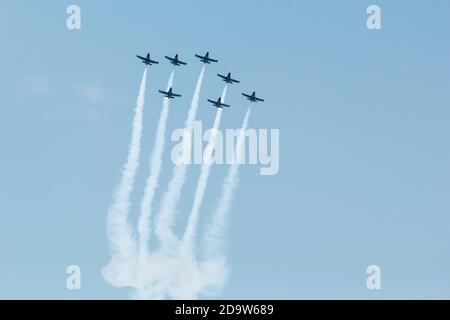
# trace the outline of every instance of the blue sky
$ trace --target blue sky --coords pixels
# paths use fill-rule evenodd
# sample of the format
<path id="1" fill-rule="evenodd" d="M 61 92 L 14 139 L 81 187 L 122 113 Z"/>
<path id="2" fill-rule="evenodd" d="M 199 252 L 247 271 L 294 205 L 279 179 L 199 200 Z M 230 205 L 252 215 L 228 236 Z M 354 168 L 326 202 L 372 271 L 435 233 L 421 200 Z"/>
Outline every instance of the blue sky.
<path id="1" fill-rule="evenodd" d="M 138 86 L 143 68 L 134 55 L 149 52 L 162 63 L 150 70 L 147 94 L 141 167 L 132 198 L 138 203 L 147 173 L 147 161 L 162 100 L 156 90 L 164 88 L 172 67 L 161 56 L 179 53 L 190 65 L 177 71 L 174 86 L 184 97 L 171 105 L 169 131 L 182 126 L 201 65 L 192 55 L 209 50 L 221 63 L 207 67 L 198 118 L 211 124 L 215 114 L 205 99 L 218 97 L 223 86 L 215 74 L 231 71 L 242 83 L 230 89 L 227 100 L 234 106 L 225 111 L 222 128 L 238 128 L 247 107 L 239 93 L 256 89 L 267 101 L 254 107 L 250 120 L 251 128 L 280 128 L 280 172 L 274 176 L 260 176 L 257 166 L 243 166 L 229 226 L 227 251 L 231 270 L 230 278 L 219 298 L 336 298 L 341 299 L 450 298 L 450 150 L 449 146 L 450 122 L 450 44 L 448 40 L 450 5 L 448 1 L 255 1 L 174 1 L 121 2 L 101 1 L 49 2 L 3 1 L 0 6 L 1 61 L 0 174 L 0 298 L 105 298 L 120 299 L 129 297 L 129 290 L 111 288 L 99 274 L 109 257 L 105 231 L 106 213 L 126 155 Z M 214 167 L 202 212 L 203 217 L 215 207 L 226 168 Z M 82 267 L 82 291 L 67 291 L 65 268 L 73 263 Z M 366 7 L 377 3 L 382 9 L 382 31 L 369 31 L 366 27 Z M 82 30 L 70 31 L 65 27 L 67 5 L 74 3 L 81 7 Z M 366 290 L 366 268 L 373 263 L 382 269 L 382 291 Z M 191 168 L 179 212 L 189 211 L 199 166 Z M 161 184 L 166 187 L 172 165 L 164 166 Z"/>

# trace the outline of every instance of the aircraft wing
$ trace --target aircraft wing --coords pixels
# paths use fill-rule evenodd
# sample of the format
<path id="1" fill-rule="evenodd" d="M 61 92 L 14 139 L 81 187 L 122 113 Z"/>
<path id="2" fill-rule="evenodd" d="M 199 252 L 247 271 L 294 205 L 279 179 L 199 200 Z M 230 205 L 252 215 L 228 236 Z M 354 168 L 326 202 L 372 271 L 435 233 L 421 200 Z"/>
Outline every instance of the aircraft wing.
<path id="1" fill-rule="evenodd" d="M 146 58 L 139 55 L 137 55 L 137 59 L 138 58 L 145 61 L 146 59 Z"/>
<path id="2" fill-rule="evenodd" d="M 229 107 L 231 106 L 227 104 L 223 104 L 223 103 L 219 105 L 222 107 Z"/>
<path id="3" fill-rule="evenodd" d="M 216 75 L 223 79 L 226 79 L 226 76 L 220 75 L 222 74 L 218 74 Z"/>
<path id="4" fill-rule="evenodd" d="M 209 99 L 207 99 L 208 101 L 209 102 L 213 104 L 217 104 L 217 102 Z"/>
<path id="5" fill-rule="evenodd" d="M 259 101 L 264 102 L 264 99 L 259 98 L 255 97 L 255 100 Z"/>
<path id="6" fill-rule="evenodd" d="M 206 58 L 197 54 L 195 54 L 195 58 L 196 57 L 200 59 L 204 59 Z"/>
<path id="7" fill-rule="evenodd" d="M 159 62 L 155 61 L 150 59 L 149 62 L 153 64 L 159 64 Z"/>
<path id="8" fill-rule="evenodd" d="M 178 63 L 182 65 L 187 65 L 187 63 L 182 61 L 178 60 Z"/>
<path id="9" fill-rule="evenodd" d="M 208 58 L 208 61 L 212 62 L 216 62 L 216 63 L 219 61 L 214 59 Z"/>
<path id="10" fill-rule="evenodd" d="M 159 92 L 163 94 L 168 95 L 168 92 L 162 91 L 163 90 L 158 90 Z"/>
<path id="11" fill-rule="evenodd" d="M 251 98 L 251 96 L 247 94 L 243 93 L 242 94 L 242 95 L 248 98 Z"/>
<path id="12" fill-rule="evenodd" d="M 235 83 L 239 83 L 240 81 L 233 79 L 231 79 L 229 80 Z"/>
<path id="13" fill-rule="evenodd" d="M 181 95 L 179 94 L 172 94 L 173 97 L 181 97 Z"/>
<path id="14" fill-rule="evenodd" d="M 168 60 L 173 62 L 175 60 L 173 58 L 166 56 L 165 55 L 166 60 L 167 58 Z"/>

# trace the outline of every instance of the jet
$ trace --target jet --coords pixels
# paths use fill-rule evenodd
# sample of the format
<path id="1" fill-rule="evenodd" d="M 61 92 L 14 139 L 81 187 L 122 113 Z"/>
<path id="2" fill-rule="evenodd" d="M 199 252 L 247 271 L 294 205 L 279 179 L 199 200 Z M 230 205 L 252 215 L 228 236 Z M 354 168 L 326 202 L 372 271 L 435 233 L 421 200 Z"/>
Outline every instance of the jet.
<path id="1" fill-rule="evenodd" d="M 219 61 L 211 58 L 209 58 L 209 52 L 207 52 L 205 56 L 201 56 L 197 54 L 194 55 L 201 60 L 204 64 L 210 64 L 212 62 L 217 62 Z"/>
<path id="2" fill-rule="evenodd" d="M 231 106 L 223 103 L 222 104 L 222 99 L 220 96 L 217 101 L 212 100 L 208 99 L 208 102 L 212 103 L 216 108 L 230 107 Z"/>
<path id="3" fill-rule="evenodd" d="M 173 93 L 172 88 L 171 86 L 168 92 L 160 90 L 158 91 L 161 93 L 167 98 L 170 99 L 174 99 L 176 97 L 181 97 L 181 95 Z"/>
<path id="4" fill-rule="evenodd" d="M 157 64 L 160 62 L 155 61 L 150 59 L 150 54 L 148 53 L 146 57 L 144 57 L 137 55 L 137 58 L 141 59 L 143 63 L 147 65 Z"/>
<path id="5" fill-rule="evenodd" d="M 222 78 L 223 81 L 230 84 L 235 83 L 239 83 L 239 81 L 235 79 L 232 79 L 231 77 L 231 73 L 227 73 L 229 74 L 226 76 L 220 74 L 216 74 L 221 78 Z"/>
<path id="6" fill-rule="evenodd" d="M 176 54 L 174 58 L 168 57 L 170 56 L 165 56 L 165 58 L 169 60 L 171 64 L 175 65 L 173 66 L 187 65 L 187 63 L 182 61 L 178 59 L 178 54 Z"/>
<path id="7" fill-rule="evenodd" d="M 250 95 L 243 93 L 241 94 L 244 96 L 249 100 L 252 102 L 256 102 L 260 101 L 263 102 L 264 100 L 265 99 L 261 99 L 257 97 L 256 96 L 254 91 L 251 95 Z"/>

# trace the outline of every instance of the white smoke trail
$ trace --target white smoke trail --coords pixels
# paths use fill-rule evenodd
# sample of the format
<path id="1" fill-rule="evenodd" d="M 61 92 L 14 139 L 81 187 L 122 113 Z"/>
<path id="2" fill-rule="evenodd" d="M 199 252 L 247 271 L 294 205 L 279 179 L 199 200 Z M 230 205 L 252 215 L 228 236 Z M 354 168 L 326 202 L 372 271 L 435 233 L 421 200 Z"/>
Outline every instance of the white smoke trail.
<path id="1" fill-rule="evenodd" d="M 128 219 L 130 204 L 130 197 L 134 182 L 137 169 L 139 165 L 139 158 L 141 143 L 143 114 L 147 76 L 147 69 L 145 69 L 140 86 L 135 111 L 133 123 L 132 134 L 127 160 L 124 166 L 121 179 L 113 198 L 113 203 L 109 210 L 107 218 L 107 236 L 110 243 L 110 248 L 112 257 L 110 262 L 102 271 L 103 277 L 110 283 L 115 286 L 125 286 L 130 285 L 133 281 L 131 269 L 134 267 L 137 253 L 137 246 L 134 234 L 129 224 Z"/>
<path id="2" fill-rule="evenodd" d="M 162 156 L 164 151 L 164 147 L 166 127 L 169 111 L 170 99 L 165 97 L 163 100 L 163 107 L 161 111 L 156 133 L 155 143 L 150 160 L 150 173 L 147 180 L 143 198 L 141 204 L 141 211 L 138 223 L 139 243 L 139 257 L 141 264 L 148 251 L 148 243 L 150 236 L 150 219 L 152 211 L 152 205 L 160 174 L 162 165 Z M 167 91 L 173 86 L 174 71 L 172 71 L 169 78 L 167 86 Z"/>
<path id="3" fill-rule="evenodd" d="M 221 197 L 219 199 L 218 204 L 213 214 L 211 225 L 208 226 L 205 237 L 205 249 L 207 258 L 213 261 L 224 258 L 220 256 L 223 254 L 224 231 L 226 224 L 227 215 L 230 209 L 232 203 L 234 192 L 238 182 L 239 171 L 239 167 L 242 162 L 242 157 L 244 150 L 245 131 L 247 130 L 249 117 L 251 112 L 251 107 L 249 107 L 244 118 L 241 129 L 239 132 L 237 140 L 237 144 L 233 161 L 223 185 Z"/>
<path id="4" fill-rule="evenodd" d="M 189 217 L 188 222 L 183 238 L 183 245 L 186 245 L 188 250 L 192 250 L 196 230 L 199 216 L 199 212 L 205 193 L 211 168 L 212 164 L 211 158 L 216 144 L 217 131 L 219 130 L 223 109 L 221 108 L 217 108 L 217 112 L 209 141 L 205 150 L 200 176 L 197 185 L 192 209 Z M 223 102 L 225 101 L 227 90 L 227 86 L 225 86 L 221 97 Z"/>
<path id="5" fill-rule="evenodd" d="M 155 232 L 163 248 L 167 248 L 178 241 L 172 231 L 174 216 L 177 204 L 179 201 L 182 189 L 186 179 L 187 163 L 182 163 L 176 165 L 166 193 L 163 197 L 160 211 L 155 226 Z M 205 66 L 203 66 L 197 82 L 194 94 L 192 99 L 191 104 L 185 124 L 185 130 L 190 134 L 192 134 L 194 122 L 198 107 L 200 94 L 205 70 Z M 189 145 L 187 149 L 190 150 L 191 146 Z"/>

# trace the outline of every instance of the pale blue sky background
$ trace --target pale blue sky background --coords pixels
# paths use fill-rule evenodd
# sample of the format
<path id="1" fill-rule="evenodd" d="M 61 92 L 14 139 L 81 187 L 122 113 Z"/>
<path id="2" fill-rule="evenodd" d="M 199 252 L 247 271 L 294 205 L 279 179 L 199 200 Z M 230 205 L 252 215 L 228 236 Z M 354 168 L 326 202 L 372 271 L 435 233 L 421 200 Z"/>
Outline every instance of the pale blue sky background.
<path id="1" fill-rule="evenodd" d="M 242 84 L 230 88 L 227 101 L 234 107 L 224 113 L 223 127 L 237 128 L 241 122 L 247 105 L 239 96 L 241 91 L 257 90 L 267 101 L 255 107 L 249 121 L 253 128 L 281 128 L 280 173 L 273 177 L 261 177 L 256 166 L 244 166 L 228 231 L 228 254 L 231 270 L 229 281 L 219 298 L 450 298 L 450 71 L 450 4 L 447 0 L 423 1 L 227 1 L 57 1 L 2 1 L 0 5 L 1 64 L 0 75 L 0 151 L 0 298 L 128 298 L 130 291 L 111 288 L 101 277 L 100 270 L 109 260 L 105 230 L 106 213 L 126 155 L 135 100 L 143 67 L 134 56 L 149 51 L 161 64 L 151 68 L 147 96 L 142 161 L 133 199 L 139 202 L 148 169 L 147 161 L 162 100 L 156 90 L 164 88 L 172 66 L 162 60 L 162 55 L 179 53 L 190 65 L 176 71 L 175 89 L 185 96 L 171 105 L 169 130 L 182 126 L 201 64 L 192 55 L 208 51 L 221 62 L 207 68 L 198 117 L 207 124 L 213 122 L 214 112 L 205 99 L 218 97 L 223 87 L 215 73 L 232 71 Z M 201 215 L 205 217 L 214 207 L 226 169 L 215 167 Z M 365 289 L 366 266 L 377 263 L 382 269 L 382 291 L 375 292 Z M 383 31 L 366 30 L 366 7 L 374 2 L 382 7 Z M 73 2 L 82 8 L 82 31 L 68 31 L 65 25 L 66 7 Z M 72 263 L 82 267 L 82 292 L 67 291 L 65 268 Z M 189 210 L 199 167 L 192 168 L 180 209 Z M 161 184 L 165 186 L 172 167 L 164 166 Z"/>

